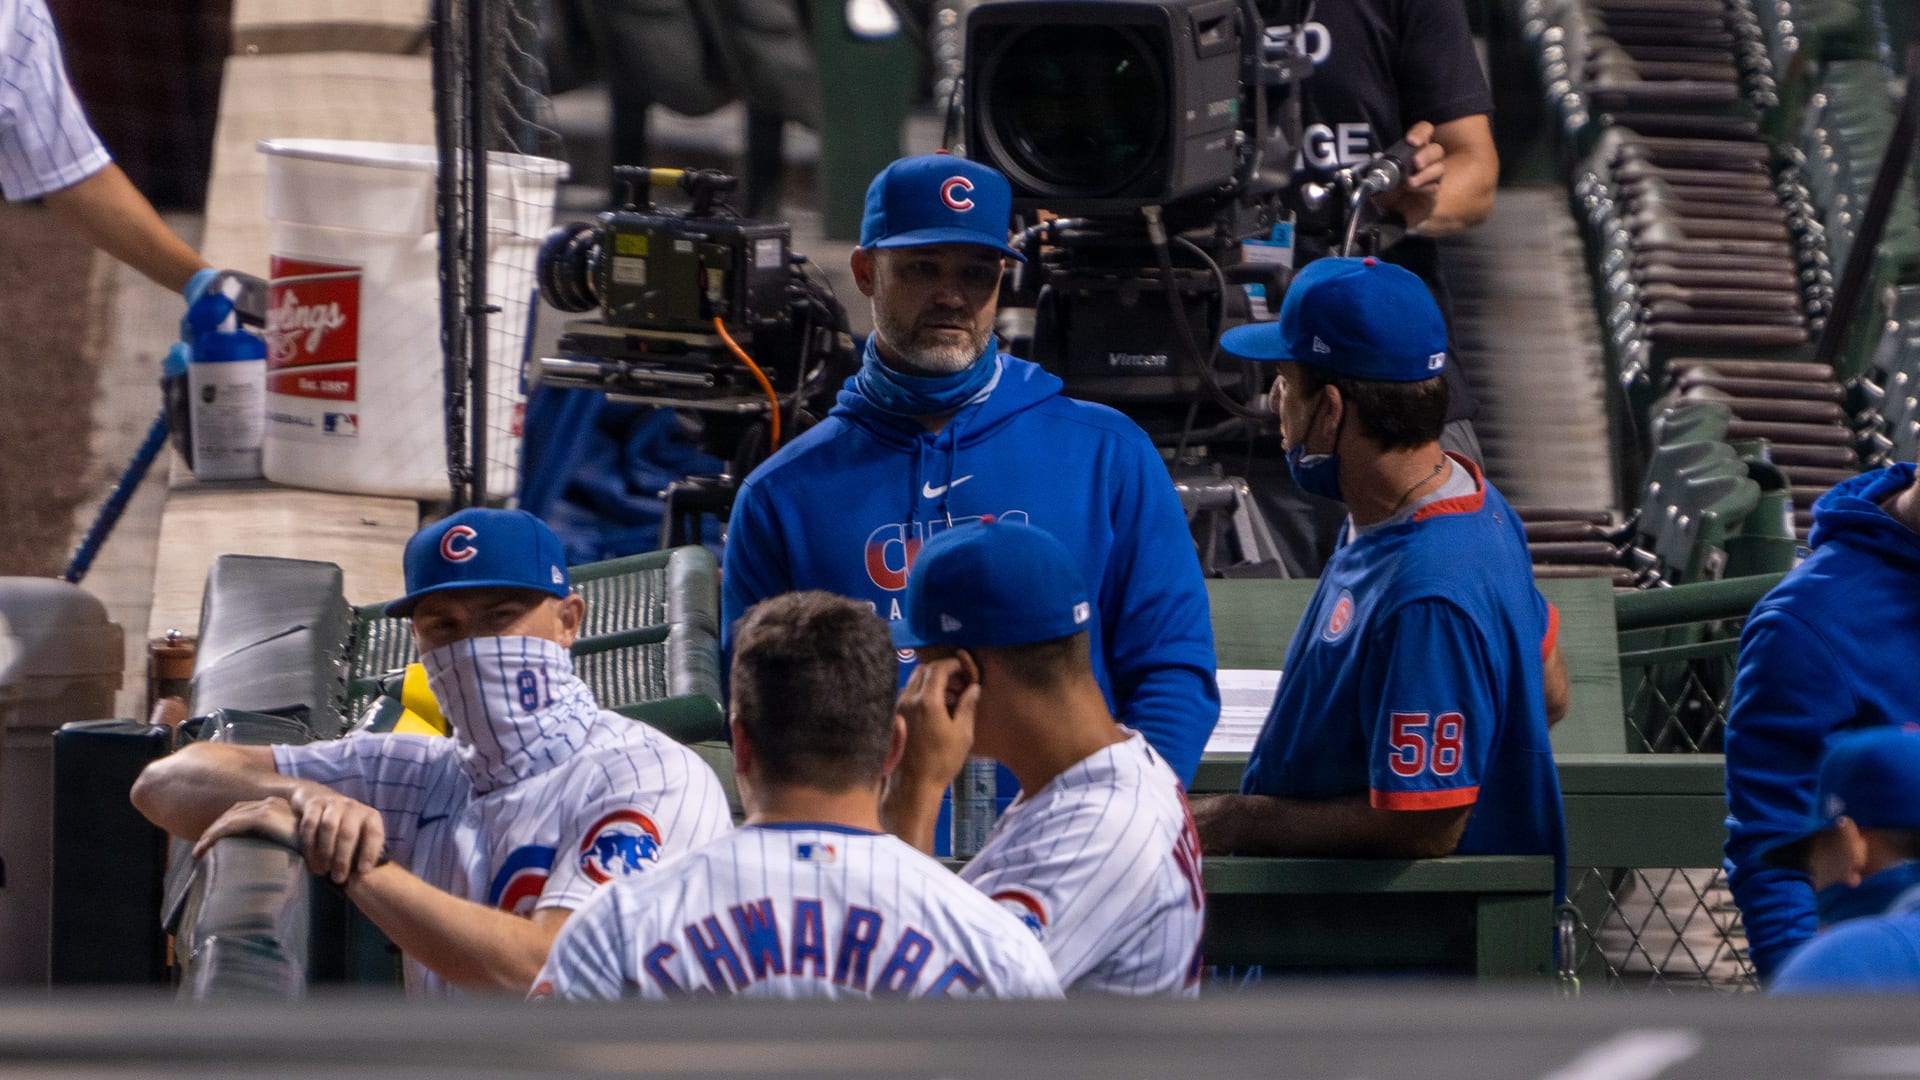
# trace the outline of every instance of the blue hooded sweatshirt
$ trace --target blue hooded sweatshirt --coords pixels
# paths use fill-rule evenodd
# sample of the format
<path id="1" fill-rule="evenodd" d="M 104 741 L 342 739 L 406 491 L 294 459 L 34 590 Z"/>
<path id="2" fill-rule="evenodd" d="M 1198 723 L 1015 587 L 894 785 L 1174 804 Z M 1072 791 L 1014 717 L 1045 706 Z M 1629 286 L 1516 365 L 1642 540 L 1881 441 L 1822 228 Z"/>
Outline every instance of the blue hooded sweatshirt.
<path id="1" fill-rule="evenodd" d="M 1156 448 L 1138 425 L 1110 408 L 1064 397 L 1060 380 L 1037 365 L 988 350 L 978 362 L 1001 365 L 996 381 L 934 434 L 916 419 L 878 410 L 849 378 L 828 418 L 763 462 L 740 486 L 729 523 L 722 589 L 723 644 L 730 655 L 734 622 L 755 602 L 787 591 L 818 588 L 870 603 L 883 619 L 899 621 L 908 568 L 923 542 L 942 530 L 990 515 L 1043 527 L 1076 555 L 1099 609 L 1090 644 L 1095 673 L 1119 721 L 1141 732 L 1185 782 L 1190 782 L 1219 712 L 1209 606 L 1197 555 L 1173 484 Z"/>
<path id="2" fill-rule="evenodd" d="M 1906 464 L 1866 473 L 1833 488 L 1816 503 L 1811 555 L 1756 605 L 1744 628 L 1725 741 L 1729 814 L 1726 865 L 1758 973 L 1768 978 L 1796 947 L 1814 934 L 1817 923 L 1813 892 L 1807 875 L 1767 864 L 1761 853 L 1803 832 L 1812 813 L 1819 761 L 1830 739 L 1843 731 L 1920 720 L 1920 700 L 1914 693 L 1911 658 L 1920 654 L 1920 537 L 1889 515 L 1878 503 L 1913 482 L 1915 465 Z"/>

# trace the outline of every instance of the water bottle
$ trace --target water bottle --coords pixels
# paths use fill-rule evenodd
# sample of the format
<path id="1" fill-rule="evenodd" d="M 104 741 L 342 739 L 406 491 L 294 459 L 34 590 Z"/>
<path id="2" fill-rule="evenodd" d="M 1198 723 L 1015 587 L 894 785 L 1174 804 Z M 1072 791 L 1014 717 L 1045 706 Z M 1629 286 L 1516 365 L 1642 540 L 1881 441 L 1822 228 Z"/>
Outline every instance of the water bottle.
<path id="1" fill-rule="evenodd" d="M 190 308 L 187 320 L 196 333 L 187 369 L 187 383 L 191 450 L 190 465 L 196 477 L 205 480 L 255 479 L 261 476 L 261 458 L 265 432 L 266 346 L 263 338 L 238 328 L 232 300 L 220 294 L 207 294 Z"/>
<path id="2" fill-rule="evenodd" d="M 954 858 L 971 858 L 984 847 L 997 813 L 996 762 L 990 758 L 968 756 L 953 786 L 951 822 L 951 851 Z"/>

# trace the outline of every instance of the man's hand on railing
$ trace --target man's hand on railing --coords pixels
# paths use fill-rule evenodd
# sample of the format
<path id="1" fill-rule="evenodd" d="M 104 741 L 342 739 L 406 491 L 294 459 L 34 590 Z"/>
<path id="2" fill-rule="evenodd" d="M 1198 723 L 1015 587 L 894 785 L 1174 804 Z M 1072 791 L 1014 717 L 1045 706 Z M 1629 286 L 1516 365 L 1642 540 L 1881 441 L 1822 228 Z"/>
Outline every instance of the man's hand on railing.
<path id="1" fill-rule="evenodd" d="M 218 840 L 236 836 L 253 836 L 279 843 L 296 852 L 300 851 L 296 818 L 288 800 L 276 796 L 261 799 L 244 801 L 234 804 L 205 830 L 194 846 L 193 854 L 196 859 L 204 857 Z"/>
<path id="2" fill-rule="evenodd" d="M 296 785 L 291 799 L 275 796 L 236 803 L 207 828 L 194 846 L 194 857 L 203 857 L 215 841 L 230 836 L 257 836 L 281 844 L 303 855 L 310 871 L 344 885 L 353 874 L 370 871 L 382 861 L 385 838 L 381 815 L 366 805 L 317 784 Z"/>
<path id="3" fill-rule="evenodd" d="M 303 783 L 295 787 L 289 805 L 297 820 L 299 848 L 305 855 L 310 869 L 315 874 L 327 876 L 336 884 L 345 886 L 353 875 L 370 871 L 383 861 L 385 844 L 384 823 L 380 811 L 317 783 Z"/>

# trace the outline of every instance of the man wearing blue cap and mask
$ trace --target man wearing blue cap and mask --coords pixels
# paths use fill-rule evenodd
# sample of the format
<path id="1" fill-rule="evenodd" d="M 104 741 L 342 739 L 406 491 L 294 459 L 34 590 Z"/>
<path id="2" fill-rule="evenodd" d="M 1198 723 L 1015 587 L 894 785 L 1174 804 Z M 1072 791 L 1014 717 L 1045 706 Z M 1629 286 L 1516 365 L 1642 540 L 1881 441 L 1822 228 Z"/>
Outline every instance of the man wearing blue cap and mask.
<path id="1" fill-rule="evenodd" d="M 723 575 L 723 634 L 755 602 L 789 590 L 822 589 L 870 603 L 883 619 L 898 623 L 910 565 L 923 544 L 944 530 L 988 516 L 1040 526 L 1065 544 L 1092 588 L 1099 621 L 1090 629 L 1094 674 L 1121 721 L 1142 732 L 1183 780 L 1190 779 L 1219 712 L 1207 596 L 1185 517 L 1159 453 L 1136 424 L 1111 409 L 1063 397 L 1061 380 L 1038 366 L 1000 353 L 992 329 L 1003 260 L 1022 257 L 1006 243 L 1012 190 L 998 171 L 961 158 L 936 153 L 896 160 L 872 182 L 852 267 L 859 289 L 872 300 L 875 331 L 866 343 L 860 371 L 848 381 L 827 419 L 762 464 L 741 486 L 730 520 Z"/>
<path id="2" fill-rule="evenodd" d="M 1546 728 L 1566 703 L 1565 672 L 1557 654 L 1555 613 L 1536 590 L 1520 519 L 1468 459 L 1444 452 L 1438 443 L 1447 408 L 1445 331 L 1426 285 L 1409 271 L 1371 259 L 1326 258 L 1312 263 L 1294 279 L 1276 322 L 1236 327 L 1220 343 L 1229 354 L 1278 364 L 1270 401 L 1288 447 L 1288 466 L 1303 489 L 1344 502 L 1350 514 L 1344 537 L 1292 639 L 1276 699 L 1248 762 L 1241 794 L 1196 802 L 1194 813 L 1208 852 L 1405 858 L 1466 854 L 1564 854 L 1561 804 Z"/>
<path id="3" fill-rule="evenodd" d="M 1821 931 L 1791 952 L 1768 985 L 1776 993 L 1920 992 L 1920 730 L 1902 726 L 1886 726 L 1836 736 L 1821 762 L 1812 813 L 1798 834 L 1764 852 L 1768 863 L 1810 878 Z"/>
<path id="4" fill-rule="evenodd" d="M 646 724 L 601 710 L 573 670 L 568 650 L 582 623 L 585 602 L 572 594 L 559 540 L 540 520 L 522 511 L 468 509 L 423 529 L 409 541 L 404 558 L 408 593 L 388 613 L 409 617 L 429 682 L 453 737 L 366 733 L 307 745 L 262 747 L 197 742 L 148 766 L 133 789 L 133 802 L 155 823 L 204 850 L 223 835 L 266 835 L 302 850 L 313 873 L 328 875 L 405 953 L 408 990 L 441 996 L 458 990 L 526 993 L 565 920 L 600 884 L 637 874 L 726 832 L 732 824 L 717 775 L 696 755 Z"/>

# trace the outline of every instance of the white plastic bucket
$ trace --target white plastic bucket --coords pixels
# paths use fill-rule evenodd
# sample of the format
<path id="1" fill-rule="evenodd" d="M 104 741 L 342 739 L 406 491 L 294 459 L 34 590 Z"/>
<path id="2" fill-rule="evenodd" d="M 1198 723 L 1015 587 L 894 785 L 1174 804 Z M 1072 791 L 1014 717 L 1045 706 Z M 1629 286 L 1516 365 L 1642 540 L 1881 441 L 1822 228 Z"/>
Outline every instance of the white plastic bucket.
<path id="1" fill-rule="evenodd" d="M 325 490 L 428 499 L 448 494 L 435 204 L 436 150 L 428 146 L 317 139 L 278 139 L 257 144 L 268 157 L 266 213 L 272 224 L 267 416 L 262 469 L 270 481 Z M 489 154 L 487 302 L 499 310 L 490 316 L 487 350 L 488 491 L 508 495 L 516 485 L 525 390 L 521 367 L 538 246 L 551 222 L 556 184 L 566 175 L 566 164 L 542 157 Z"/>

